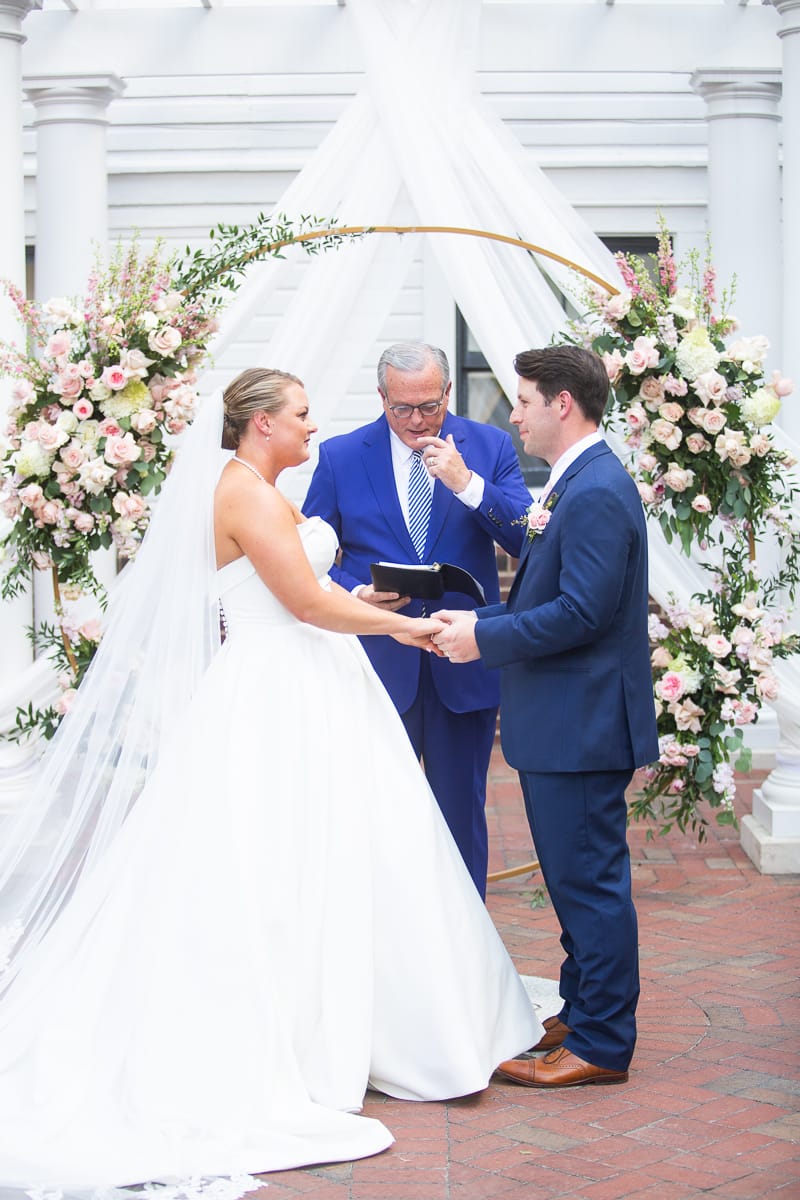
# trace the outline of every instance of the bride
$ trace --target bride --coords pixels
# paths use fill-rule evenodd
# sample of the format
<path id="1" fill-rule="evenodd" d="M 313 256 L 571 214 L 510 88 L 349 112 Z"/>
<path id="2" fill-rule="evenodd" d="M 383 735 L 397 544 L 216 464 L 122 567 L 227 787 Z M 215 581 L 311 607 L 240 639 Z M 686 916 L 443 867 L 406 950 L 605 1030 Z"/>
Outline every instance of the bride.
<path id="1" fill-rule="evenodd" d="M 136 562 L 118 581 L 106 634 L 69 717 L 62 723 L 0 858 L 0 1187 L 112 1188 L 142 1182 L 234 1177 L 228 1197 L 257 1187 L 249 1174 L 370 1155 L 388 1148 L 393 1136 L 379 1121 L 358 1116 L 367 1087 L 410 1100 L 440 1100 L 484 1089 L 496 1065 L 535 1044 L 542 1031 L 527 995 L 457 852 L 400 723 L 354 634 L 385 634 L 426 646 L 440 623 L 376 610 L 353 599 L 326 576 L 338 548 L 333 530 L 318 518 L 306 519 L 274 486 L 280 471 L 306 462 L 314 428 L 301 381 L 283 372 L 253 368 L 206 404 L 182 448 Z"/>

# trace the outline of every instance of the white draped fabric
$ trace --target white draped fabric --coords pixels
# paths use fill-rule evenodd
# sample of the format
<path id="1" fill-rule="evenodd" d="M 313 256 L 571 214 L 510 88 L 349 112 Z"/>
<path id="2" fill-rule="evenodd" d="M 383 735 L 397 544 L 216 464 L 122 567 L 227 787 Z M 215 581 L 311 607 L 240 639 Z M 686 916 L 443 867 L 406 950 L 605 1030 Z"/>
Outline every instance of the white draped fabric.
<path id="1" fill-rule="evenodd" d="M 292 219 L 309 212 L 343 225 L 444 225 L 474 228 L 516 237 L 549 249 L 617 286 L 622 286 L 612 255 L 543 174 L 479 93 L 475 76 L 481 0 L 348 0 L 347 8 L 362 46 L 365 82 L 326 139 L 274 207 Z M 213 349 L 217 373 L 227 369 L 228 352 L 247 343 L 252 322 L 273 297 L 288 297 L 269 342 L 255 344 L 249 362 L 291 370 L 305 380 L 323 439 L 359 368 L 374 355 L 374 345 L 425 236 L 458 306 L 507 396 L 516 394 L 513 358 L 519 350 L 548 343 L 563 327 L 566 316 L 557 295 L 575 277 L 554 260 L 496 242 L 448 234 L 414 235 L 372 235 L 306 261 L 298 247 L 289 249 L 285 260 L 270 259 L 254 265 L 225 316 Z M 682 601 L 708 585 L 708 574 L 666 542 L 656 522 L 650 522 L 651 593 L 661 603 L 671 591 Z M 14 705 L 27 700 L 34 677 L 20 679 L 12 708 L 10 695 L 0 698 L 0 724 L 8 728 Z M 794 659 L 784 672 L 800 686 L 800 666 Z M 781 441 L 799 457 L 800 449 L 782 435 Z"/>

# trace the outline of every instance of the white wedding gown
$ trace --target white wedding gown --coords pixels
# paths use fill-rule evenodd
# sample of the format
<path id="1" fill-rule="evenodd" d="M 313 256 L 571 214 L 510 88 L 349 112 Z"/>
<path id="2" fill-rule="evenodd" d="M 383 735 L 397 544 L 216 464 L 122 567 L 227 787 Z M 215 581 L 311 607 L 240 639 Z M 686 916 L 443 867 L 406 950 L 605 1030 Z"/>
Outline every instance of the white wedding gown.
<path id="1" fill-rule="evenodd" d="M 399 721 L 357 639 L 302 625 L 274 599 L 244 558 L 217 573 L 229 634 L 187 713 L 176 713 L 175 737 L 104 860 L 88 874 L 0 1005 L 0 1188 L 43 1186 L 74 1190 L 254 1173 L 371 1155 L 389 1146 L 393 1137 L 379 1121 L 357 1115 L 367 1086 L 408 1100 L 438 1100 L 483 1090 L 497 1064 L 532 1045 L 542 1031 L 528 997 L 456 850 Z M 332 528 L 315 518 L 299 526 L 303 545 L 323 585 L 337 545 Z M 236 1196 L 254 1184 L 241 1181 L 226 1194 Z"/>

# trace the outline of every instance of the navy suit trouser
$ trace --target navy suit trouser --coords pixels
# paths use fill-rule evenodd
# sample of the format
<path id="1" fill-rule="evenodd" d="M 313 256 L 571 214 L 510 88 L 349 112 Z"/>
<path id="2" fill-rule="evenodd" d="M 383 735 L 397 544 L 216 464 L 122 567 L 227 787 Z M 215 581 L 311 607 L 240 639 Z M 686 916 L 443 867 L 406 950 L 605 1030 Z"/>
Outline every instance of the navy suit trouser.
<path id="1" fill-rule="evenodd" d="M 566 955 L 560 973 L 561 1019 L 571 1030 L 563 1045 L 592 1065 L 612 1070 L 627 1070 L 636 1040 L 635 1013 L 639 994 L 638 927 L 631 892 L 630 859 L 626 836 L 627 814 L 624 792 L 632 777 L 632 770 L 592 773 L 520 773 L 527 814 L 543 877 L 562 929 L 561 944 Z"/>
<path id="2" fill-rule="evenodd" d="M 487 772 L 496 729 L 497 707 L 455 714 L 443 704 L 434 685 L 428 652 L 419 651 L 422 660 L 417 694 L 410 708 L 401 716 L 415 752 L 422 761 L 428 781 L 455 842 L 480 895 L 485 899 L 488 858 L 488 839 L 485 810 Z"/>

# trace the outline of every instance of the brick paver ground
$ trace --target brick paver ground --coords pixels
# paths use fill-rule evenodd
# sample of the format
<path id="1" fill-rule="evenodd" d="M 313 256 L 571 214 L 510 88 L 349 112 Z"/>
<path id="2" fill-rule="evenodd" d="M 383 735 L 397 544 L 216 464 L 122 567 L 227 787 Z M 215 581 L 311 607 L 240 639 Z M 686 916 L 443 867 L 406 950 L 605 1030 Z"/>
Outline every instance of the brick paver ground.
<path id="1" fill-rule="evenodd" d="M 627 1085 L 540 1091 L 494 1080 L 485 1093 L 448 1103 L 412 1104 L 369 1094 L 364 1111 L 385 1121 L 397 1139 L 389 1151 L 370 1160 L 270 1174 L 260 1200 L 307 1196 L 322 1200 L 530 1200 L 568 1197 L 572 1200 L 688 1200 L 696 1197 L 747 1200 L 771 1196 L 800 1198 L 800 1054 L 798 984 L 800 965 L 799 876 L 761 877 L 741 850 L 737 831 L 713 829 L 704 845 L 678 833 L 648 843 L 643 827 L 633 827 L 630 835 L 641 944 L 642 989 L 639 1042 Z M 554 980 L 560 959 L 553 908 L 537 906 L 539 877 L 529 876 L 492 884 L 486 902 L 521 973 Z M 516 778 L 495 749 L 490 777 L 491 864 L 493 871 L 528 861 L 531 849 Z M 748 812 L 753 783 L 742 784 L 737 809 Z"/>

